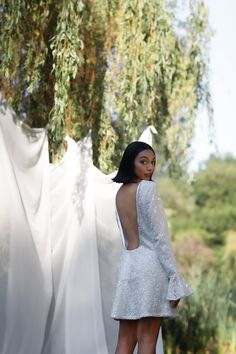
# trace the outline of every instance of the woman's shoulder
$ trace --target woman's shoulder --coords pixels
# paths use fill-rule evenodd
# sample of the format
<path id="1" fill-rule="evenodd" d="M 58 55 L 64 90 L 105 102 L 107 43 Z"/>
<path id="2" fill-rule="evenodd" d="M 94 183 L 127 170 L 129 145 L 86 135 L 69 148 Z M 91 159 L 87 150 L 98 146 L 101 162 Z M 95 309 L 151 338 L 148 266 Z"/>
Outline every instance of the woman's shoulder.
<path id="1" fill-rule="evenodd" d="M 157 187 L 156 182 L 152 181 L 142 180 L 140 183 L 139 189 L 140 188 L 141 190 L 145 190 L 147 193 L 148 191 L 152 192 L 157 190 Z"/>
<path id="2" fill-rule="evenodd" d="M 128 194 L 126 193 L 130 194 L 128 193 L 132 194 L 137 188 L 136 184 L 135 183 L 131 184 L 132 183 L 128 184 L 122 184 L 120 188 L 118 189 L 117 194 L 117 195 L 120 194 Z"/>
<path id="3" fill-rule="evenodd" d="M 159 197 L 159 194 L 156 182 L 152 181 L 142 180 L 139 185 L 139 189 L 138 193 L 142 199 L 149 200 L 154 198 Z"/>
<path id="4" fill-rule="evenodd" d="M 153 181 L 143 180 L 142 181 L 138 183 L 138 186 L 136 183 L 127 185 L 122 185 L 118 191 L 117 192 L 116 196 L 116 200 L 122 198 L 130 198 L 130 197 L 135 195 L 135 194 L 144 196 L 148 198 L 157 194 L 159 195 L 156 182 Z"/>
<path id="5" fill-rule="evenodd" d="M 130 184 L 123 184 L 119 189 L 116 194 L 116 203 L 119 199 L 124 202 L 125 202 L 126 199 L 129 199 L 135 196 L 136 191 L 137 187 L 137 186 Z"/>

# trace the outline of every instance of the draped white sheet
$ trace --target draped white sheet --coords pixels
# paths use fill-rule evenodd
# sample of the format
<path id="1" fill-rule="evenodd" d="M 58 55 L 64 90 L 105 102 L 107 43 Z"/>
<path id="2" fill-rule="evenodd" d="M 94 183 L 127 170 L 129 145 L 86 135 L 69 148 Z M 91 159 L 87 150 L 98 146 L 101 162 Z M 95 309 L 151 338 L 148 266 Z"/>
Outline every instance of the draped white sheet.
<path id="1" fill-rule="evenodd" d="M 0 279 L 1 299 L 0 303 L 1 319 L 1 331 L 0 336 L 1 342 L 1 353 L 14 354 L 36 354 L 41 352 L 45 329 L 48 310 L 52 295 L 52 277 L 50 235 L 50 208 L 48 195 L 49 187 L 49 169 L 46 132 L 40 129 L 31 130 L 26 126 L 19 127 L 15 125 L 11 117 L 11 113 L 7 108 L 5 116 L 1 116 L 0 123 L 0 214 L 1 262 Z"/>
<path id="2" fill-rule="evenodd" d="M 14 121 L 14 114 L 2 102 L 0 122 L 0 317 L 0 354 L 113 354 L 117 337 L 118 323 L 110 318 L 113 282 L 115 278 L 116 264 L 120 249 L 120 238 L 115 219 L 114 200 L 118 185 L 111 182 L 111 176 L 106 176 L 93 166 L 91 152 L 91 141 L 89 137 L 78 143 L 67 137 L 68 149 L 62 161 L 56 165 L 50 165 L 48 159 L 48 145 L 46 131 L 42 129 L 32 129 L 23 124 L 19 126 Z M 160 335 L 157 354 L 163 353 Z"/>

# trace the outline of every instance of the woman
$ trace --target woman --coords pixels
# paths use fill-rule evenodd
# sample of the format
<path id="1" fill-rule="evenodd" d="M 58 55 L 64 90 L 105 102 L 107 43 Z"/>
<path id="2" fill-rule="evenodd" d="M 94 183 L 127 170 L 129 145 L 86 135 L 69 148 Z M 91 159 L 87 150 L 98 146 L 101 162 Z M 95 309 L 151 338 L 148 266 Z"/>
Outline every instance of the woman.
<path id="1" fill-rule="evenodd" d="M 117 193 L 116 200 L 116 212 L 123 243 L 123 247 L 118 267 L 116 284 L 111 317 L 120 321 L 119 332 L 116 354 L 131 354 L 138 342 L 138 354 L 154 354 L 162 318 L 174 317 L 178 315 L 177 306 L 181 298 L 192 293 L 191 289 L 179 273 L 169 239 L 166 220 L 161 200 L 152 177 L 156 165 L 155 153 L 151 146 L 139 141 L 129 144 L 124 152 L 117 174 L 113 180 L 118 183 L 123 183 Z"/>

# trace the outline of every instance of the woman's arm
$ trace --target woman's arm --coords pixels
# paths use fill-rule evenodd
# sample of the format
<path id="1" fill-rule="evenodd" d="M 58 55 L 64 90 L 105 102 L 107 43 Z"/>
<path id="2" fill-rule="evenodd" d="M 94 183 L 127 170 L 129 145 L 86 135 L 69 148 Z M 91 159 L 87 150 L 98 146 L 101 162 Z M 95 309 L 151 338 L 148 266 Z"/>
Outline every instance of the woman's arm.
<path id="1" fill-rule="evenodd" d="M 152 182 L 148 182 L 148 189 L 146 194 L 148 206 L 147 211 L 149 220 L 155 240 L 155 247 L 158 258 L 169 280 L 169 284 L 168 288 L 167 297 L 168 300 L 177 300 L 192 293 L 192 289 L 191 288 L 184 279 L 179 272 L 175 257 L 170 240 L 168 227 L 166 218 L 164 210 L 160 196 L 157 190 L 156 183 Z"/>

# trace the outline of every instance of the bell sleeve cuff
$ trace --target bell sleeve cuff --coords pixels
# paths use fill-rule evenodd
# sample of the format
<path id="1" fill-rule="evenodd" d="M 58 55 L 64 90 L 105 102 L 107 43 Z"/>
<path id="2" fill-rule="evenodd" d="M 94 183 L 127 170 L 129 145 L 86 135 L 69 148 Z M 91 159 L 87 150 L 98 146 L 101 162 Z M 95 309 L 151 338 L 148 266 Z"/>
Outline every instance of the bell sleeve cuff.
<path id="1" fill-rule="evenodd" d="M 193 292 L 191 287 L 187 283 L 183 277 L 179 274 L 177 274 L 170 277 L 168 286 L 167 297 L 168 300 L 175 300 L 191 295 L 192 293 Z"/>

